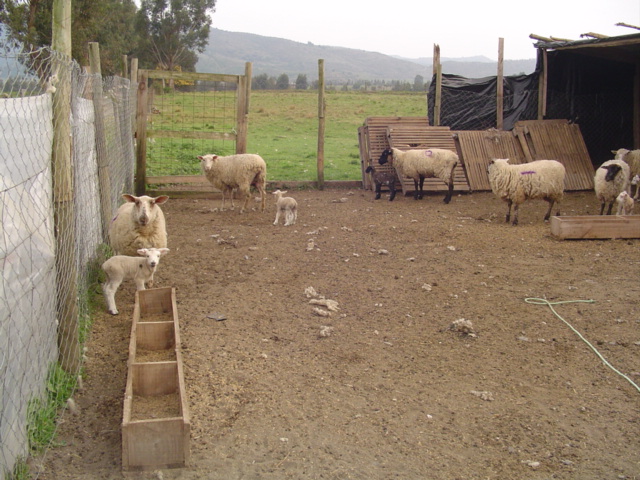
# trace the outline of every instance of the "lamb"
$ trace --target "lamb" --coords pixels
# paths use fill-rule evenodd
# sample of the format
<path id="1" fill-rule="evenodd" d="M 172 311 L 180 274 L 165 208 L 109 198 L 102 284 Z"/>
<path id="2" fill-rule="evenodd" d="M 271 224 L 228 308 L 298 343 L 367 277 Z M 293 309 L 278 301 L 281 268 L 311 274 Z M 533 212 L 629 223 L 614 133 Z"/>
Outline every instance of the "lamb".
<path id="1" fill-rule="evenodd" d="M 170 198 L 164 195 L 156 197 L 142 196 L 138 197 L 127 194 L 121 196 L 126 201 L 118 209 L 115 216 L 109 226 L 108 234 L 111 247 L 116 255 L 126 255 L 135 256 L 140 248 L 167 248 L 167 236 L 165 218 L 160 206 Z"/>
<path id="2" fill-rule="evenodd" d="M 256 154 L 240 154 L 225 156 L 220 156 L 212 154 L 202 156 L 198 156 L 205 176 L 214 187 L 222 191 L 222 210 L 225 205 L 225 197 L 228 192 L 231 198 L 232 209 L 234 208 L 233 197 L 233 190 L 237 189 L 244 202 L 239 213 L 243 213 L 247 206 L 250 196 L 251 186 L 255 186 L 261 195 L 261 210 L 265 211 L 266 197 L 266 163 L 262 157 Z"/>
<path id="3" fill-rule="evenodd" d="M 284 226 L 289 226 L 295 224 L 297 217 L 297 203 L 295 199 L 291 197 L 283 197 L 282 195 L 287 193 L 287 191 L 281 191 L 278 189 L 272 193 L 276 196 L 276 208 L 277 208 L 275 220 L 273 224 L 278 225 L 280 214 L 284 213 Z"/>
<path id="4" fill-rule="evenodd" d="M 630 150 L 622 148 L 616 150 L 612 150 L 612 153 L 615 155 L 614 160 L 622 160 L 626 162 L 629 166 L 630 170 L 630 178 L 633 179 L 640 174 L 640 149 L 634 150 Z M 633 195 L 634 200 L 638 200 L 640 191 L 636 182 L 636 188 L 634 196 Z"/>
<path id="5" fill-rule="evenodd" d="M 527 163 L 512 165 L 508 163 L 510 159 L 493 159 L 488 166 L 488 179 L 494 194 L 509 204 L 505 222 L 510 222 L 512 204 L 514 204 L 514 217 L 512 223 L 515 227 L 518 223 L 518 213 L 519 205 L 528 199 L 543 199 L 550 204 L 543 220 L 548 222 L 554 203 L 560 203 L 564 195 L 564 187 L 565 167 L 559 162 L 555 160 L 539 160 Z"/>
<path id="6" fill-rule="evenodd" d="M 379 160 L 379 164 L 383 165 L 389 161 L 389 157 L 392 157 L 393 163 L 399 178 L 408 177 L 413 179 L 415 188 L 414 199 L 418 200 L 423 198 L 423 186 L 425 178 L 438 177 L 448 185 L 448 189 L 443 202 L 448 205 L 452 197 L 454 177 L 454 170 L 459 160 L 458 155 L 449 150 L 443 149 L 418 149 L 403 151 L 396 148 L 391 148 L 383 151 Z"/>
<path id="7" fill-rule="evenodd" d="M 396 184 L 398 180 L 397 174 L 394 169 L 390 171 L 376 170 L 374 166 L 369 165 L 364 172 L 368 173 L 372 173 L 373 179 L 375 186 L 375 198 L 376 200 L 381 198 L 381 189 L 382 185 L 388 185 L 390 192 L 389 201 L 393 201 L 396 194 Z"/>
<path id="8" fill-rule="evenodd" d="M 153 276 L 160 261 L 160 257 L 169 252 L 169 248 L 144 248 L 137 251 L 139 257 L 132 256 L 118 255 L 111 257 L 102 264 L 102 268 L 108 278 L 102 286 L 108 312 L 113 315 L 117 315 L 119 313 L 116 306 L 115 297 L 116 292 L 123 280 L 134 280 L 137 290 L 145 290 L 145 283 L 152 287 L 153 281 Z"/>
<path id="9" fill-rule="evenodd" d="M 618 196 L 616 200 L 617 204 L 618 204 L 617 215 L 631 215 L 634 207 L 634 200 L 627 191 L 622 191 Z"/>
<path id="10" fill-rule="evenodd" d="M 596 171 L 594 178 L 594 187 L 596 198 L 601 203 L 600 215 L 603 215 L 605 206 L 608 203 L 607 215 L 611 215 L 613 206 L 619 194 L 623 191 L 628 191 L 630 175 L 630 167 L 624 160 L 614 160 L 605 161 Z"/>

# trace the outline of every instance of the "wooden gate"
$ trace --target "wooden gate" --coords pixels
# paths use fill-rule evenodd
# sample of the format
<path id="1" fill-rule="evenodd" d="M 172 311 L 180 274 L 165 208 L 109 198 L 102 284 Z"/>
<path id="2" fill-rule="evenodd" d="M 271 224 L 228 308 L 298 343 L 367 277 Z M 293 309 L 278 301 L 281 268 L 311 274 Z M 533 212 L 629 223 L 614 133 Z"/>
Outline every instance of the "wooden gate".
<path id="1" fill-rule="evenodd" d="M 145 195 L 149 184 L 187 184 L 208 186 L 206 180 L 200 172 L 200 163 L 196 156 L 211 153 L 226 155 L 237 153 L 246 153 L 249 103 L 251 84 L 251 63 L 246 63 L 244 75 L 188 73 L 153 70 L 139 70 L 138 77 L 136 124 L 136 174 L 135 187 L 137 195 Z"/>

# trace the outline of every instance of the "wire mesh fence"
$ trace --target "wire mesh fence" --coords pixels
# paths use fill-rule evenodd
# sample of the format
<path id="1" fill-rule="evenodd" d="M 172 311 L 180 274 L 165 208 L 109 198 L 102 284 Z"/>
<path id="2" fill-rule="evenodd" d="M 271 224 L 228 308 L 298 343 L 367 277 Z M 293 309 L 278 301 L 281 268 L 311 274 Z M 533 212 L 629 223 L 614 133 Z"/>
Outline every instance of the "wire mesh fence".
<path id="1" fill-rule="evenodd" d="M 57 413 L 64 415 L 65 403 L 81 382 L 82 349 L 89 327 L 88 289 L 96 284 L 101 260 L 106 258 L 106 229 L 109 219 L 120 203 L 121 194 L 132 192 L 135 160 L 132 130 L 133 96 L 128 79 L 86 74 L 78 64 L 47 48 L 33 51 L 0 51 L 0 263 L 2 267 L 0 286 L 0 478 L 12 478 L 31 452 L 45 450 L 54 437 Z"/>

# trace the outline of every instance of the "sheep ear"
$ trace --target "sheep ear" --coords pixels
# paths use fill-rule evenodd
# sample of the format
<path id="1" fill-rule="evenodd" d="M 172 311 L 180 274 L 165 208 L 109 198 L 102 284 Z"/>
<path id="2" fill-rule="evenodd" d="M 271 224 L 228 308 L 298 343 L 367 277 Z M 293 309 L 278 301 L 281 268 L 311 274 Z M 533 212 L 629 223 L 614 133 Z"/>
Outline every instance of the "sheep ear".
<path id="1" fill-rule="evenodd" d="M 154 199 L 154 203 L 159 204 L 164 204 L 169 198 L 169 196 L 164 195 L 160 195 L 162 196 L 159 196 Z"/>
<path id="2" fill-rule="evenodd" d="M 283 191 L 280 193 L 285 194 L 289 191 Z"/>
<path id="3" fill-rule="evenodd" d="M 137 252 L 139 255 L 144 256 L 147 254 L 148 250 L 149 249 L 143 248 L 145 249 L 138 249 Z"/>
<path id="4" fill-rule="evenodd" d="M 123 194 L 122 197 L 126 202 L 135 203 L 137 197 L 134 196 L 129 194 Z"/>
<path id="5" fill-rule="evenodd" d="M 202 156 L 198 156 L 196 157 L 200 160 L 204 160 L 204 157 Z"/>
<path id="6" fill-rule="evenodd" d="M 166 254 L 169 253 L 170 249 L 168 248 L 161 248 L 159 249 L 161 256 Z"/>

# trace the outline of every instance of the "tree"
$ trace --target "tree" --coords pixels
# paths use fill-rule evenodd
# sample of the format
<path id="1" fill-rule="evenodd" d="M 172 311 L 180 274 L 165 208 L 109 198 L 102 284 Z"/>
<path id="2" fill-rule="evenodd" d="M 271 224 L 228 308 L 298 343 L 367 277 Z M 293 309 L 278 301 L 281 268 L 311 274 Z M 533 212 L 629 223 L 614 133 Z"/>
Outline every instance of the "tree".
<path id="1" fill-rule="evenodd" d="M 424 91 L 425 88 L 424 77 L 420 75 L 416 75 L 415 79 L 414 80 L 413 90 L 417 92 L 420 91 Z"/>
<path id="2" fill-rule="evenodd" d="M 278 78 L 276 82 L 276 88 L 280 90 L 285 90 L 289 88 L 289 78 L 287 74 L 283 73 Z"/>
<path id="3" fill-rule="evenodd" d="M 102 74 L 111 75 L 118 73 L 122 55 L 131 53 L 132 47 L 135 43 L 135 37 L 133 19 L 137 10 L 133 0 L 73 0 L 72 5 L 72 57 L 82 65 L 88 64 L 88 42 L 100 43 L 101 61 Z M 6 36 L 0 42 L 7 46 L 28 50 L 32 46 L 36 47 L 50 46 L 52 37 L 52 14 L 53 0 L 0 0 L 0 21 L 3 25 Z"/>
<path id="4" fill-rule="evenodd" d="M 214 11 L 216 0 L 141 0 L 140 8 L 136 16 L 136 30 L 140 35 L 138 47 L 138 57 L 141 64 L 149 69 L 157 67 L 166 70 L 173 70 L 179 65 L 183 71 L 194 71 L 198 53 L 202 53 L 207 45 L 212 21 L 208 14 Z"/>
<path id="5" fill-rule="evenodd" d="M 301 90 L 305 90 L 308 88 L 308 84 L 307 77 L 305 74 L 299 74 L 296 80 L 296 89 Z"/>

